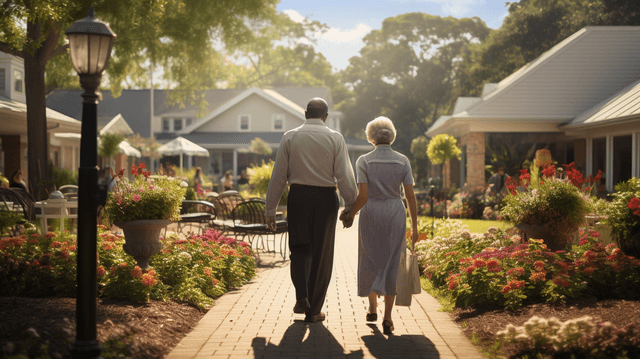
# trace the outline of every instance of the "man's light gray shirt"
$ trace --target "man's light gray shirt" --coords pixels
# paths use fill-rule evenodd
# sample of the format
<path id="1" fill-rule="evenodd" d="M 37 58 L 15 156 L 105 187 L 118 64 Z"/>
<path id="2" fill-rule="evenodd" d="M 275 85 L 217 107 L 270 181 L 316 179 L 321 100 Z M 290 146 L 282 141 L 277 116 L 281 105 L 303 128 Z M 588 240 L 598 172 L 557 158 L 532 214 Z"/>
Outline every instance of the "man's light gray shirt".
<path id="1" fill-rule="evenodd" d="M 266 213 L 268 217 L 275 216 L 278 203 L 287 183 L 323 187 L 337 187 L 345 201 L 345 209 L 350 209 L 357 197 L 357 191 L 354 173 L 349 158 L 346 145 L 342 134 L 327 127 L 321 119 L 307 119 L 303 125 L 285 133 L 281 141 L 268 189 L 266 201 Z"/>

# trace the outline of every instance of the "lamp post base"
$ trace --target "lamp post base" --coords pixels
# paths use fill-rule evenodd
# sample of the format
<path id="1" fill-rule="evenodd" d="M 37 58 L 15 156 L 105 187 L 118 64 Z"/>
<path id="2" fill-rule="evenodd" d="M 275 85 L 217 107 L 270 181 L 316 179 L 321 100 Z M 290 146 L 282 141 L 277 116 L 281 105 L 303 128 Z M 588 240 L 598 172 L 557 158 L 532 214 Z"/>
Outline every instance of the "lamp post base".
<path id="1" fill-rule="evenodd" d="M 101 354 L 102 348 L 97 340 L 85 341 L 76 340 L 73 345 L 71 352 L 72 358 L 77 359 L 102 359 Z"/>

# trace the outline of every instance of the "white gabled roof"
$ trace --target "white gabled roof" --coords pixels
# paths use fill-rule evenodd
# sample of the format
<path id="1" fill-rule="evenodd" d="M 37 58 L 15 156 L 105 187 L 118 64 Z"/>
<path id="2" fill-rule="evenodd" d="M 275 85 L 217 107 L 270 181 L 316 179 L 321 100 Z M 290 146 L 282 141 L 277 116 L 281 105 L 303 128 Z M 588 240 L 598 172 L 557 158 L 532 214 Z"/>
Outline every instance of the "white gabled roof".
<path id="1" fill-rule="evenodd" d="M 566 123 L 585 112 L 595 104 L 618 92 L 640 77 L 640 26 L 601 26 L 597 27 L 585 27 L 561 42 L 530 63 L 524 66 L 497 84 L 497 88 L 484 96 L 482 100 L 459 113 L 454 113 L 450 121 L 458 120 L 531 121 Z M 435 122 L 433 126 L 443 127 L 444 123 Z M 432 126 L 428 132 L 433 133 L 436 128 Z"/>
<path id="2" fill-rule="evenodd" d="M 569 124 L 563 127 L 566 128 L 596 126 L 640 117 L 640 78 L 633 83 L 614 95 L 605 100 L 577 117 Z"/>
<path id="3" fill-rule="evenodd" d="M 116 125 L 119 121 L 122 121 L 120 125 L 120 126 L 124 126 L 125 132 L 124 134 L 131 135 L 135 133 L 133 131 L 121 114 L 118 114 L 103 127 L 99 132 L 102 136 L 102 134 L 110 132 L 111 128 Z"/>
<path id="4" fill-rule="evenodd" d="M 254 87 L 253 87 L 244 91 L 201 119 L 192 124 L 181 131 L 180 134 L 189 134 L 206 124 L 218 116 L 249 97 L 252 95 L 257 95 L 289 112 L 303 121 L 305 120 L 304 110 L 298 105 L 274 91 L 264 90 Z"/>

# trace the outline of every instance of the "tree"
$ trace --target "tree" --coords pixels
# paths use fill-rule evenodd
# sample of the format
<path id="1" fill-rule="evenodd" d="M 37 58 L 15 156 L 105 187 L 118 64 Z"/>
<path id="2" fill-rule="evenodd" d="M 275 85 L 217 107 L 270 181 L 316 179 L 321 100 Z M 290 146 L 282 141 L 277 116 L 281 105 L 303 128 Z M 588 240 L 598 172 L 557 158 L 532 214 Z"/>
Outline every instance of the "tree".
<path id="1" fill-rule="evenodd" d="M 453 158 L 461 159 L 461 151 L 457 145 L 457 140 L 452 136 L 444 134 L 434 136 L 429 143 L 427 150 L 427 154 L 432 163 L 436 165 L 444 164 Z M 445 195 L 444 204 L 445 202 L 445 213 L 447 213 L 447 195 L 446 180 L 443 183 L 443 188 Z M 442 166 L 442 178 L 445 179 L 445 166 Z"/>
<path id="2" fill-rule="evenodd" d="M 99 136 L 99 140 L 98 155 L 102 157 L 108 158 L 111 162 L 112 158 L 116 156 L 119 150 L 119 145 L 125 138 L 124 134 L 116 133 L 105 133 Z"/>
<path id="3" fill-rule="evenodd" d="M 427 154 L 427 150 L 429 142 L 425 136 L 419 136 L 412 140 L 410 150 L 412 155 L 411 158 L 413 170 L 416 177 L 416 182 L 420 182 L 422 179 L 426 179 L 430 162 Z"/>
<path id="4" fill-rule="evenodd" d="M 41 192 L 37 188 L 42 179 L 49 177 L 48 160 L 45 90 L 47 85 L 56 86 L 70 82 L 65 76 L 70 77 L 68 63 L 57 61 L 49 67 L 51 81 L 45 83 L 45 70 L 49 61 L 58 55 L 66 53 L 68 46 L 61 35 L 73 22 L 86 16 L 90 5 L 95 5 L 96 12 L 102 20 L 109 22 L 117 35 L 112 58 L 106 71 L 112 91 L 117 96 L 124 86 L 137 82 L 148 81 L 152 66 L 158 63 L 164 70 L 164 80 L 179 90 L 172 93 L 172 100 L 177 103 L 200 101 L 201 109 L 206 106 L 197 90 L 215 87 L 215 82 L 221 79 L 223 61 L 213 46 L 215 41 L 221 40 L 227 48 L 232 49 L 252 40 L 253 36 L 245 21 L 252 19 L 270 19 L 276 15 L 276 0 L 237 0 L 233 2 L 200 0 L 80 0 L 76 1 L 58 0 L 4 0 L 0 5 L 0 50 L 20 57 L 24 60 L 27 110 L 29 169 L 29 185 L 37 196 Z"/>
<path id="5" fill-rule="evenodd" d="M 604 25 L 640 25 L 640 2 L 633 0 L 603 0 L 604 6 L 604 11 L 607 15 L 607 17 L 603 22 Z"/>
<path id="6" fill-rule="evenodd" d="M 472 43 L 483 41 L 490 31 L 479 18 L 468 18 L 458 19 L 451 17 L 444 18 L 421 13 L 409 13 L 385 19 L 380 30 L 374 30 L 364 38 L 365 45 L 358 56 L 351 58 L 349 66 L 341 73 L 341 79 L 351 91 L 351 98 L 345 98 L 339 106 L 349 120 L 345 125 L 347 134 L 360 133 L 366 122 L 381 115 L 391 118 L 399 132 L 396 146 L 401 152 L 408 153 L 413 136 L 408 134 L 424 133 L 436 118 L 449 109 L 455 99 L 451 94 L 456 82 L 456 75 L 462 52 Z"/>

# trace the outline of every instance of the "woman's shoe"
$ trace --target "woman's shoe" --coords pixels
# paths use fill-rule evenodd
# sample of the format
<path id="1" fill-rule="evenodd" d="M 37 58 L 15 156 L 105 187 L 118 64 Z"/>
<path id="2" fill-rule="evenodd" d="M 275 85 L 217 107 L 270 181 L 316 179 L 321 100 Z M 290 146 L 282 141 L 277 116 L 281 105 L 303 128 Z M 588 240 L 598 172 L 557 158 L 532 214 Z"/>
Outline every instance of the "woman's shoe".
<path id="1" fill-rule="evenodd" d="M 366 316 L 366 321 L 371 322 L 373 322 L 377 321 L 377 313 L 367 313 Z"/>
<path id="2" fill-rule="evenodd" d="M 383 333 L 386 335 L 392 335 L 394 328 L 393 324 L 388 320 L 384 320 L 382 324 L 383 328 Z"/>

